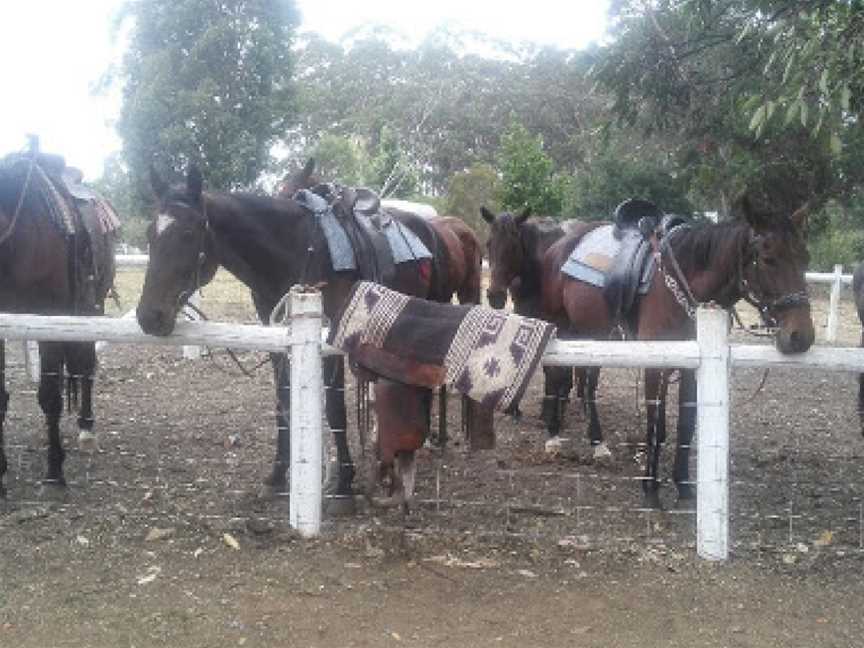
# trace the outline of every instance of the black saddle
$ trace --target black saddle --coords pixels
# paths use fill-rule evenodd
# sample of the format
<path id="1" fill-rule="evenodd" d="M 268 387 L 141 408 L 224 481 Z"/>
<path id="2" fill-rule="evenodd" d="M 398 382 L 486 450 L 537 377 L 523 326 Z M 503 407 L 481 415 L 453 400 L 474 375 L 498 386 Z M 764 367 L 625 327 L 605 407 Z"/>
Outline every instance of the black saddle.
<path id="1" fill-rule="evenodd" d="M 361 278 L 383 284 L 389 283 L 395 275 L 395 265 L 392 251 L 383 228 L 389 224 L 390 216 L 381 210 L 379 197 L 371 190 L 364 188 L 339 187 L 333 201 L 333 211 L 344 228 L 353 249 Z"/>
<path id="2" fill-rule="evenodd" d="M 646 267 L 651 261 L 651 251 L 650 238 L 659 228 L 665 217 L 662 211 L 654 204 L 646 200 L 633 199 L 622 202 L 616 209 L 613 218 L 614 224 L 613 235 L 622 243 L 608 271 L 604 288 L 604 296 L 615 324 L 626 324 L 632 319 L 631 314 Z"/>

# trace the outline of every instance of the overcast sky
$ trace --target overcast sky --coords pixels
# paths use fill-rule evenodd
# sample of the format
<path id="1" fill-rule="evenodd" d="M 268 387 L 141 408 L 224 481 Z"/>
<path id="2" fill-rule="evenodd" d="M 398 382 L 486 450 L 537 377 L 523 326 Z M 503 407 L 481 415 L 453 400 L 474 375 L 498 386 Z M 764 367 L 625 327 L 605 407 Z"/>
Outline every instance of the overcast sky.
<path id="1" fill-rule="evenodd" d="M 117 96 L 94 96 L 92 89 L 112 60 L 118 60 L 120 45 L 111 40 L 111 19 L 121 0 L 0 0 L 0 82 L 3 88 L 0 112 L 0 156 L 24 147 L 26 133 L 38 133 L 44 150 L 64 155 L 69 163 L 80 167 L 91 181 L 100 175 L 104 158 L 121 147 L 112 125 L 119 109 Z M 459 29 L 479 31 L 504 40 L 536 42 L 577 49 L 602 36 L 607 0 L 535 0 L 529 3 L 461 0 L 436 0 L 428 3 L 403 0 L 297 0 L 303 19 L 301 29 L 317 32 L 334 41 L 354 28 L 373 23 L 385 24 L 406 35 L 412 42 L 419 42 L 426 33 L 443 24 Z"/>

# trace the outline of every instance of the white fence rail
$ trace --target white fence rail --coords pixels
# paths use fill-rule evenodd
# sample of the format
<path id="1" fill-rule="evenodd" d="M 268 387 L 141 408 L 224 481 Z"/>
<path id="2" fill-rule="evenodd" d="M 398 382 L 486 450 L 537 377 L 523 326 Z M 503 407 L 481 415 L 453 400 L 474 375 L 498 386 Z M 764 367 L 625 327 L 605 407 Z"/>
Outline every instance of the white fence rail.
<path id="1" fill-rule="evenodd" d="M 755 367 L 775 366 L 864 372 L 864 349 L 820 347 L 801 355 L 784 356 L 771 346 L 733 345 L 728 344 L 728 316 L 724 310 L 700 307 L 697 318 L 697 340 L 677 342 L 620 342 L 554 341 L 542 361 L 548 365 L 675 368 L 697 369 L 698 395 L 697 553 L 708 560 L 726 560 L 729 552 L 729 416 L 730 398 L 729 377 L 732 366 Z M 321 302 L 319 292 L 292 291 L 291 310 L 295 318 L 289 328 L 202 322 L 180 322 L 170 337 L 154 337 L 143 334 L 134 320 L 128 319 L 0 315 L 0 337 L 8 339 L 53 340 L 106 340 L 111 342 L 159 345 L 201 344 L 268 351 L 286 351 L 292 354 L 292 399 L 291 416 L 292 441 L 290 523 L 306 536 L 320 533 L 321 509 L 322 393 L 320 355 L 335 352 L 321 344 Z"/>
<path id="2" fill-rule="evenodd" d="M 321 293 L 292 289 L 290 303 L 291 312 L 296 318 L 288 328 L 204 322 L 178 322 L 173 334 L 166 337 L 155 337 L 144 334 L 134 319 L 91 317 L 16 315 L 0 314 L 0 338 L 11 340 L 57 341 L 87 341 L 104 340 L 109 342 L 175 346 L 194 344 L 203 344 L 253 350 L 285 352 L 292 356 L 292 396 L 291 409 L 292 451 L 289 514 L 290 524 L 304 536 L 320 534 L 322 490 L 321 477 L 322 440 L 321 435 Z"/>

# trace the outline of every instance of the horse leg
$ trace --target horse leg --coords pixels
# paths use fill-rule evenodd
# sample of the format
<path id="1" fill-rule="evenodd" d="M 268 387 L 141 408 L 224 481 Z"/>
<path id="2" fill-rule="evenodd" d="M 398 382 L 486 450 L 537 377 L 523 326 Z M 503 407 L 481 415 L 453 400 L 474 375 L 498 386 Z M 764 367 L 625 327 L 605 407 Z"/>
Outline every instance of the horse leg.
<path id="1" fill-rule="evenodd" d="M 588 435 L 593 451 L 593 457 L 595 461 L 604 461 L 611 458 L 611 452 L 603 439 L 596 403 L 596 395 L 599 378 L 600 367 L 589 367 L 584 369 L 584 392 L 583 399 L 589 420 L 588 427 Z"/>
<path id="2" fill-rule="evenodd" d="M 6 491 L 4 485 L 4 478 L 7 471 L 7 459 L 5 454 L 4 429 L 5 419 L 8 405 L 9 395 L 5 387 L 5 340 L 0 337 L 0 498 L 5 497 Z"/>
<path id="3" fill-rule="evenodd" d="M 660 509 L 659 488 L 660 483 L 658 476 L 660 455 L 665 438 L 665 400 L 666 382 L 664 372 L 645 369 L 645 392 L 647 419 L 646 450 L 647 451 L 645 477 L 642 483 L 645 507 Z"/>
<path id="4" fill-rule="evenodd" d="M 82 342 L 80 343 L 67 343 L 66 348 L 66 362 L 70 379 L 78 382 L 79 388 L 77 392 L 80 398 L 78 418 L 77 422 L 79 431 L 78 439 L 79 447 L 82 450 L 99 451 L 97 435 L 93 432 L 94 422 L 92 399 L 95 372 L 97 361 L 94 342 Z"/>
<path id="5" fill-rule="evenodd" d="M 860 373 L 859 378 L 858 407 L 859 419 L 862 435 L 864 435 L 864 373 Z M 860 347 L 864 347 L 864 329 L 862 332 Z"/>
<path id="6" fill-rule="evenodd" d="M 396 472 L 402 495 L 402 508 L 405 515 L 410 514 L 410 507 L 413 503 L 417 469 L 416 451 L 403 451 L 398 454 L 396 458 L 397 459 Z"/>
<path id="7" fill-rule="evenodd" d="M 445 448 L 448 440 L 448 432 L 447 409 L 448 397 L 446 385 L 442 385 L 439 389 L 438 410 L 438 433 L 436 445 L 441 448 Z M 464 405 L 463 407 L 463 420 L 464 418 Z"/>
<path id="8" fill-rule="evenodd" d="M 546 423 L 548 438 L 545 444 L 546 452 L 555 453 L 560 449 L 561 443 L 559 435 L 563 424 L 563 417 L 573 384 L 573 371 L 568 367 L 544 367 L 544 397 L 541 412 L 541 418 Z"/>
<path id="9" fill-rule="evenodd" d="M 347 437 L 347 416 L 345 402 L 345 383 L 344 360 L 342 356 L 328 356 L 323 361 L 326 411 L 327 421 L 333 435 L 337 451 L 337 482 L 335 491 L 328 500 L 327 511 L 330 515 L 347 515 L 354 514 L 356 510 L 352 485 L 355 473 L 355 467 L 351 457 Z"/>
<path id="10" fill-rule="evenodd" d="M 62 405 L 63 401 L 61 389 L 62 381 L 64 348 L 62 343 L 46 342 L 40 342 L 40 381 L 38 393 L 38 400 L 46 420 L 48 439 L 47 470 L 43 483 L 65 485 L 62 467 L 65 455 L 60 436 L 59 422 L 62 412 Z"/>
<path id="11" fill-rule="evenodd" d="M 687 505 L 694 499 L 695 490 L 690 482 L 689 463 L 690 446 L 694 435 L 696 420 L 697 385 L 694 370 L 682 370 L 680 371 L 679 394 L 679 414 L 677 430 L 677 442 L 674 469 L 674 478 L 678 491 L 678 506 Z"/>
<path id="12" fill-rule="evenodd" d="M 286 475 L 290 466 L 290 362 L 285 354 L 271 353 L 270 358 L 274 374 L 274 380 L 276 388 L 276 418 L 277 436 L 276 453 L 271 474 L 264 482 L 275 493 L 287 493 L 287 480 Z"/>

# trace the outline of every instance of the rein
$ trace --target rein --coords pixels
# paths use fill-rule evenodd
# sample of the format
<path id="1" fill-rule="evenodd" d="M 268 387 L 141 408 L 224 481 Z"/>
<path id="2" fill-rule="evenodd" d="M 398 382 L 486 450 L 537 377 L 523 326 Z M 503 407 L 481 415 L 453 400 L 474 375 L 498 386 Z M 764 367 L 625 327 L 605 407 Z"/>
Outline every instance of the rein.
<path id="1" fill-rule="evenodd" d="M 35 159 L 35 155 L 32 155 L 25 180 L 20 194 L 17 203 L 16 207 L 9 225 L 7 229 L 0 237 L 0 246 L 12 236 L 29 187 L 33 171 L 36 164 Z"/>

